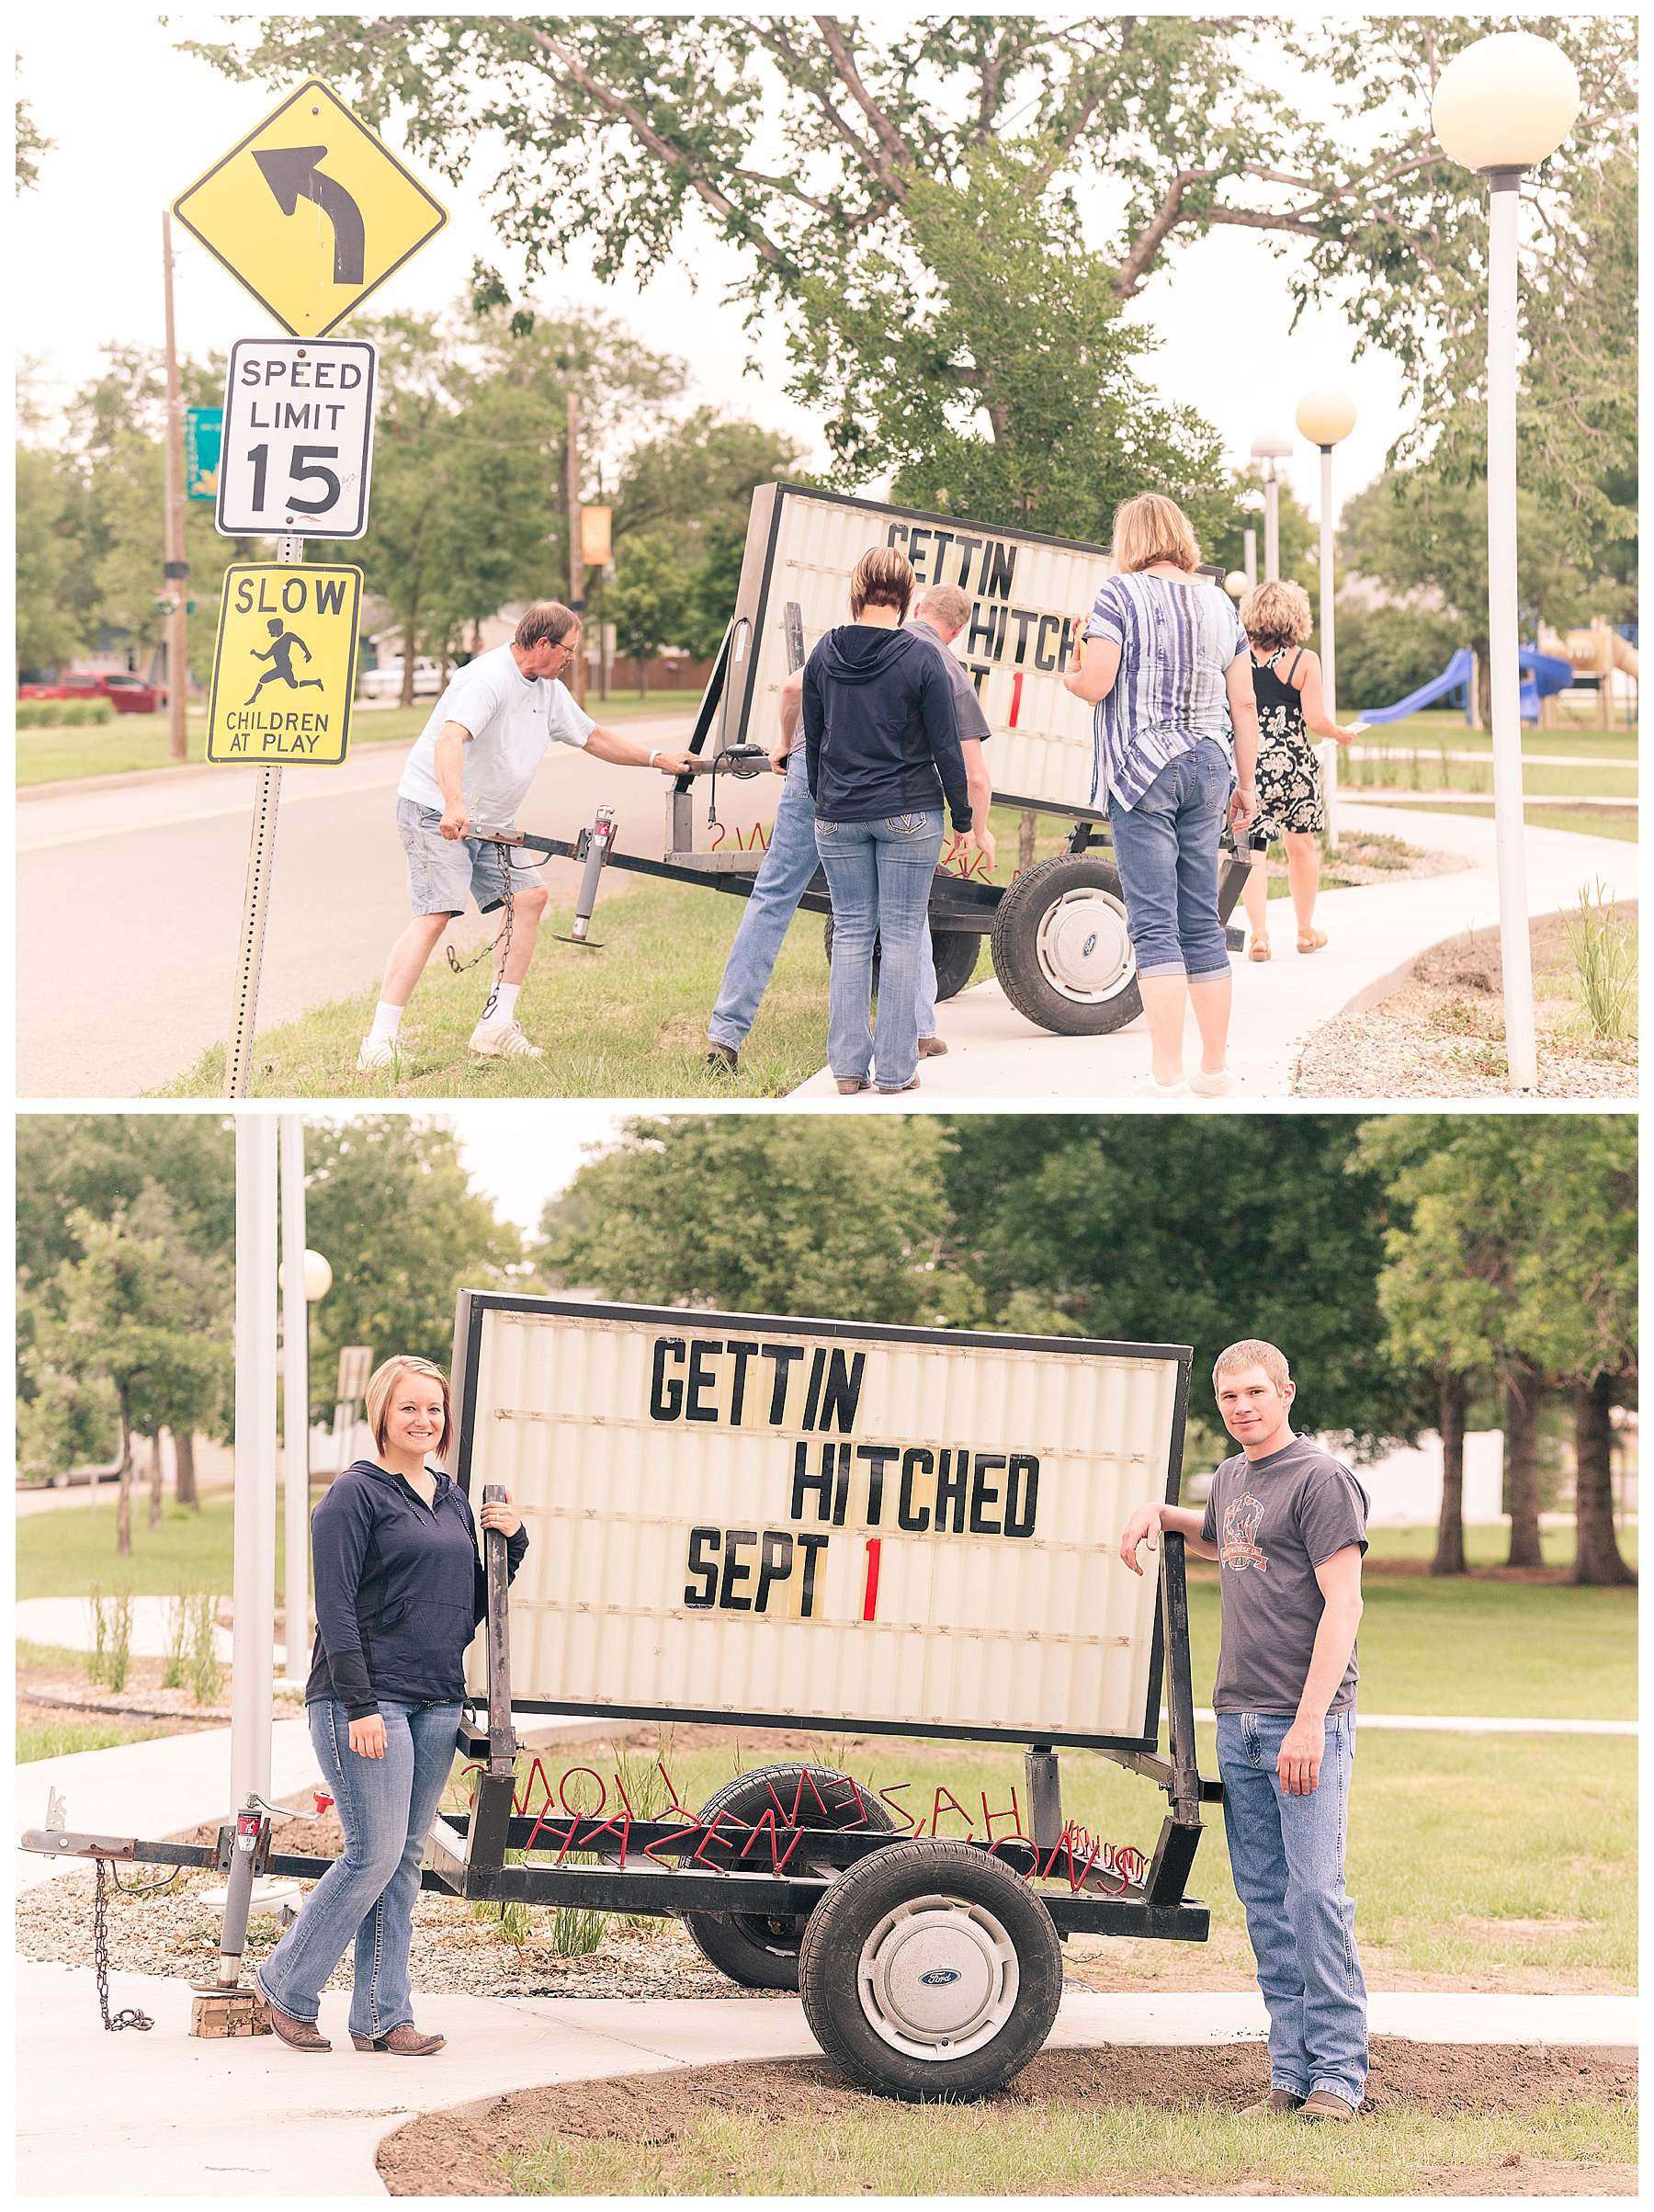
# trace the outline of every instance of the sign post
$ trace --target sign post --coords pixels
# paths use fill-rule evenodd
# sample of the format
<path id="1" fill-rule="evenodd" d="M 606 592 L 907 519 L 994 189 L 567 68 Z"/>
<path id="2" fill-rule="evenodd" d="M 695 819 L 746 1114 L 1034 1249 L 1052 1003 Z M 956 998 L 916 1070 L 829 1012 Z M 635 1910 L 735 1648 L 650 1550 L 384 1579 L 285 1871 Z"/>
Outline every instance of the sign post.
<path id="1" fill-rule="evenodd" d="M 275 1583 L 278 1123 L 274 1117 L 244 1115 L 236 1119 L 236 1280 L 233 1606 L 232 1705 L 232 1804 L 239 1809 L 252 1792 L 266 1798 L 270 1789 Z"/>
<path id="2" fill-rule="evenodd" d="M 309 1307 L 311 1296 L 307 1252 L 303 1116 L 285 1113 L 279 1118 L 281 1240 L 283 1262 L 281 1289 L 283 1410 L 282 1460 L 285 1542 L 284 1571 L 285 1678 L 289 1685 L 302 1685 L 308 1677 L 310 1652 L 309 1615 L 309 1519 L 310 1458 Z"/>
<path id="3" fill-rule="evenodd" d="M 174 201 L 167 221 L 170 332 L 170 220 L 174 215 L 258 301 L 289 337 L 236 341 L 226 385 L 215 524 L 221 536 L 277 536 L 276 565 L 233 567 L 226 576 L 214 666 L 207 756 L 211 762 L 258 766 L 225 1079 L 227 1097 L 247 1095 L 283 764 L 342 766 L 346 754 L 361 587 L 360 572 L 304 565 L 304 536 L 355 539 L 368 527 L 376 358 L 371 343 L 326 336 L 447 222 L 442 205 L 323 82 L 309 79 Z"/>
<path id="4" fill-rule="evenodd" d="M 164 584 L 163 602 L 166 610 L 166 668 L 170 760 L 180 763 L 187 759 L 187 570 L 185 538 L 185 478 L 183 447 L 183 410 L 176 343 L 174 304 L 174 260 L 170 213 L 163 211 L 164 251 L 166 412 Z"/>

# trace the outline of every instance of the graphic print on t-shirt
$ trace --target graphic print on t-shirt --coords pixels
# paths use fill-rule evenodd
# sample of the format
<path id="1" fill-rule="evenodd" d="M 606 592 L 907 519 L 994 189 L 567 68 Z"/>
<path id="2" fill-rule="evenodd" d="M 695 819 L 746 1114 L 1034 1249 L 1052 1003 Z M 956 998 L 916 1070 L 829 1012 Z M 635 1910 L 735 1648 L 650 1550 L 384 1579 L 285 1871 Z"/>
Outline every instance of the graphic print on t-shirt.
<path id="1" fill-rule="evenodd" d="M 1263 1513 L 1263 1502 L 1245 1492 L 1229 1503 L 1224 1512 L 1222 1537 L 1219 1548 L 1220 1568 L 1243 1571 L 1253 1566 L 1261 1572 L 1267 1572 L 1268 1559 L 1256 1541 L 1257 1530 Z"/>

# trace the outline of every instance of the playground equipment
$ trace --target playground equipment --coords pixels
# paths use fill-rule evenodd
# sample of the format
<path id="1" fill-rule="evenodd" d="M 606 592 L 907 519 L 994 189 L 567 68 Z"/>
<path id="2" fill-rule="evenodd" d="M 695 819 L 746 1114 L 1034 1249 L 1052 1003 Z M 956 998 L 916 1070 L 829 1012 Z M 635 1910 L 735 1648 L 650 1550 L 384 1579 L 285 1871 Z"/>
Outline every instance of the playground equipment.
<path id="1" fill-rule="evenodd" d="M 1634 630 L 1622 630 L 1596 619 L 1588 628 L 1569 630 L 1563 637 L 1546 626 L 1540 626 L 1539 640 L 1541 649 L 1564 660 L 1571 672 L 1570 682 L 1576 687 L 1594 689 L 1597 701 L 1597 726 L 1604 730 L 1612 726 L 1613 676 L 1618 673 L 1639 684 L 1637 648 Z M 1554 726 L 1554 709 L 1547 711 L 1542 699 L 1541 726 Z"/>
<path id="2" fill-rule="evenodd" d="M 427 1839 L 422 1886 L 450 1896 L 682 1919 L 706 1957 L 742 1986 L 799 1990 L 811 2032 L 855 2082 L 908 2100 L 983 2096 L 1025 2067 L 1050 2032 L 1062 1986 L 1060 1940 L 1076 1931 L 1198 1943 L 1209 1935 L 1208 1908 L 1184 1895 L 1207 1805 L 1223 1793 L 1197 1770 L 1183 1538 L 1162 1535 L 1159 1574 L 1131 1575 L 1116 1554 L 1120 1533 L 1139 1505 L 1178 1497 L 1192 1353 L 1188 1346 L 1045 1338 L 461 1292 L 455 1335 L 456 1479 L 473 1499 L 513 1493 L 532 1541 L 509 1591 L 504 1537 L 484 1535 L 487 1616 L 467 1663 L 469 1717 L 457 1743 L 474 1781 L 469 1812 L 439 1814 Z M 514 1708 L 854 1735 L 965 1739 L 1023 1748 L 1027 1800 L 967 1809 L 946 1790 L 870 1786 L 801 1758 L 742 1773 L 693 1811 L 670 1792 L 663 1818 L 645 1811 L 623 1775 L 572 1768 L 538 1809 L 517 1774 Z M 239 1980 L 248 1900 L 258 1875 L 316 1880 L 331 1861 L 270 1852 L 268 1809 L 251 1804 L 211 1847 L 32 1830 L 24 1849 L 108 1862 L 221 1867 L 231 1880 L 210 2033 L 259 2033 L 253 1992 Z M 1089 1749 L 1157 1785 L 1170 1803 L 1150 1853 L 1093 1838 L 1062 1814 L 1058 1751 Z M 1159 1753 L 1163 1683 L 1169 1753 Z"/>
<path id="3" fill-rule="evenodd" d="M 1441 675 L 1388 708 L 1361 709 L 1357 720 L 1363 724 L 1395 723 L 1444 698 L 1462 708 L 1467 726 L 1479 727 L 1477 704 L 1478 656 L 1469 647 L 1457 649 Z M 1571 686 L 1575 680 L 1573 662 L 1522 644 L 1518 649 L 1518 661 L 1524 676 L 1519 694 L 1521 718 L 1533 723 L 1541 720 L 1544 702 Z"/>

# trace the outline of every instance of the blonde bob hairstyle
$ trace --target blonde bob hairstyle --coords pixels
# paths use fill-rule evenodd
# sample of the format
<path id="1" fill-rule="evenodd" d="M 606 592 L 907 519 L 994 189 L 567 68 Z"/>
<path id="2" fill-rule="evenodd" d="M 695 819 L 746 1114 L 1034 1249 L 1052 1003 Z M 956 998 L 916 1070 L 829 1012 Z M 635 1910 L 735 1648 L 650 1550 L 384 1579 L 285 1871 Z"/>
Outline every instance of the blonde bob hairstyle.
<path id="1" fill-rule="evenodd" d="M 907 558 L 893 547 L 874 547 L 860 557 L 851 576 L 849 591 L 852 617 L 858 618 L 868 605 L 891 607 L 905 620 L 918 582 L 915 573 Z"/>
<path id="2" fill-rule="evenodd" d="M 1255 586 L 1242 596 L 1238 608 L 1239 620 L 1250 639 L 1257 643 L 1280 647 L 1301 644 L 1309 637 L 1313 625 L 1309 599 L 1302 586 L 1286 580 L 1271 580 Z"/>
<path id="3" fill-rule="evenodd" d="M 448 1379 L 440 1368 L 425 1359 L 412 1356 L 396 1356 L 382 1363 L 370 1377 L 365 1390 L 365 1412 L 378 1448 L 383 1451 L 391 1402 L 403 1378 L 414 1374 L 436 1383 L 443 1398 L 443 1430 L 436 1447 L 436 1457 L 446 1457 L 452 1440 L 453 1429 L 451 1397 Z"/>
<path id="4" fill-rule="evenodd" d="M 1219 1354 L 1213 1370 L 1213 1388 L 1216 1394 L 1222 1377 L 1227 1373 L 1262 1367 L 1271 1383 L 1283 1393 L 1291 1379 L 1287 1360 L 1279 1349 L 1263 1340 L 1240 1340 Z"/>
<path id="5" fill-rule="evenodd" d="M 1162 494 L 1146 493 L 1123 502 L 1115 512 L 1111 549 L 1118 573 L 1136 573 L 1158 562 L 1167 562 L 1190 573 L 1199 565 L 1199 547 L 1188 519 L 1177 503 Z"/>

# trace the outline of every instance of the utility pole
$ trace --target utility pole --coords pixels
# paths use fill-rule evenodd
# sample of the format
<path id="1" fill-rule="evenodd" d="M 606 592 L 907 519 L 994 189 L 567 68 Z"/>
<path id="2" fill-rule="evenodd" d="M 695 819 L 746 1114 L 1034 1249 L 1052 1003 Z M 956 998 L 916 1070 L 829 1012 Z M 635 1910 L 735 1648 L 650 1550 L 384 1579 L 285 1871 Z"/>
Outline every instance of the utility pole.
<path id="1" fill-rule="evenodd" d="M 582 549 L 579 436 L 579 400 L 572 390 L 567 401 L 567 500 L 569 543 L 570 607 L 583 620 L 585 609 L 585 573 Z M 584 706 L 587 686 L 583 630 L 580 648 L 573 665 L 574 696 L 578 704 Z"/>
<path id="2" fill-rule="evenodd" d="M 176 341 L 174 301 L 174 262 L 170 210 L 163 210 L 166 409 L 164 597 L 170 603 L 165 623 L 170 760 L 181 763 L 187 760 L 187 571 L 185 542 L 186 505 L 183 444 L 183 411 Z"/>

